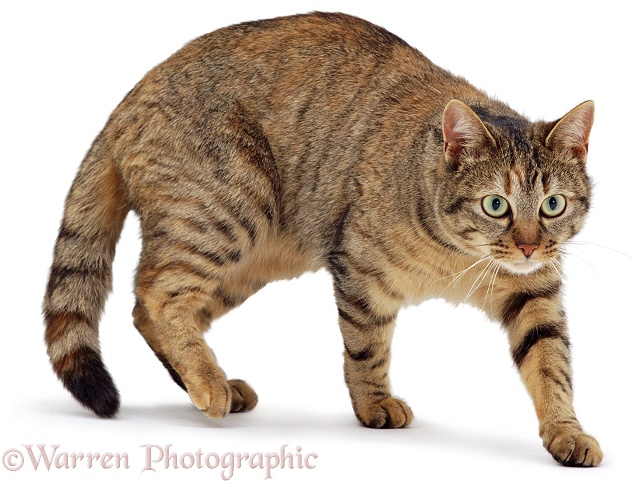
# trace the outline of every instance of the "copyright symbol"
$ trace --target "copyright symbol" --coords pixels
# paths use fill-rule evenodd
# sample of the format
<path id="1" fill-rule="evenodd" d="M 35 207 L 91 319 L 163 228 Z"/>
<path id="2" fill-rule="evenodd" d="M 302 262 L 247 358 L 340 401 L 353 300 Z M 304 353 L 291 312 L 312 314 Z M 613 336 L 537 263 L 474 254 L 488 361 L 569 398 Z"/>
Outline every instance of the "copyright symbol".
<path id="1" fill-rule="evenodd" d="M 12 471 L 16 471 L 21 469 L 24 463 L 24 458 L 22 454 L 19 450 L 14 449 L 10 449 L 5 451 L 2 457 L 2 463 L 5 469 Z"/>

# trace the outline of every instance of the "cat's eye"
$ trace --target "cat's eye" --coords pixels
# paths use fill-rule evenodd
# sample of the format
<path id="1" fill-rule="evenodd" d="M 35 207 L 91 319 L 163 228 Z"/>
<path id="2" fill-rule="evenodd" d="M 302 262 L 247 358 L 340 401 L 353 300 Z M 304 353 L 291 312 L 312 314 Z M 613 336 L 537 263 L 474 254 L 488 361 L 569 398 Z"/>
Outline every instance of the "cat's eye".
<path id="1" fill-rule="evenodd" d="M 495 195 L 490 195 L 483 198 L 482 203 L 482 207 L 486 214 L 490 216 L 495 218 L 499 218 L 504 216 L 508 214 L 509 209 L 509 205 L 507 201 L 503 197 Z"/>
<path id="2" fill-rule="evenodd" d="M 566 205 L 566 198 L 562 195 L 551 195 L 544 200 L 541 206 L 541 214 L 546 217 L 556 217 L 560 215 L 565 211 Z"/>

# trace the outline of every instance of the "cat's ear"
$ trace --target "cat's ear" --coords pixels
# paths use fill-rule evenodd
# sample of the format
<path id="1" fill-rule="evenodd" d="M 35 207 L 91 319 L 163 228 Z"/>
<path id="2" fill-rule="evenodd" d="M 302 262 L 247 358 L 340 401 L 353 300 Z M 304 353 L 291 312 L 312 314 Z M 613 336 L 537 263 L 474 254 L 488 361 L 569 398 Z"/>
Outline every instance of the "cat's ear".
<path id="1" fill-rule="evenodd" d="M 579 161 L 584 162 L 587 156 L 588 148 L 588 143 L 594 117 L 594 101 L 586 101 L 573 109 L 560 119 L 552 129 L 548 135 L 545 142 L 547 147 L 558 151 L 564 155 Z"/>
<path id="2" fill-rule="evenodd" d="M 495 146 L 496 144 L 491 134 L 478 116 L 471 108 L 461 101 L 454 99 L 449 101 L 444 110 L 442 119 L 444 146 L 444 156 L 447 162 L 451 163 L 457 168 L 466 156 L 478 157 L 481 152 L 489 146 Z"/>

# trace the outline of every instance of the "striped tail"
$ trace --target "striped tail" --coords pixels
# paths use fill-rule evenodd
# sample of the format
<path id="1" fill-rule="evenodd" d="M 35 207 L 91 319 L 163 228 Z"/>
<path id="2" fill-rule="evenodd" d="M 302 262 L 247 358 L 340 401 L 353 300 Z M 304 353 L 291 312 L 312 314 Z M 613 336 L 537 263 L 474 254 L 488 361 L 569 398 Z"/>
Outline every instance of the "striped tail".
<path id="1" fill-rule="evenodd" d="M 130 208 L 125 196 L 121 180 L 112 161 L 110 150 L 104 146 L 103 137 L 98 137 L 83 162 L 66 199 L 64 215 L 55 247 L 53 260 L 43 305 L 47 351 L 55 373 L 65 386 L 80 403 L 102 417 L 113 417 L 119 409 L 119 394 L 101 358 L 98 333 L 99 319 L 112 284 L 112 265 L 116 243 L 121 233 L 126 215 Z"/>

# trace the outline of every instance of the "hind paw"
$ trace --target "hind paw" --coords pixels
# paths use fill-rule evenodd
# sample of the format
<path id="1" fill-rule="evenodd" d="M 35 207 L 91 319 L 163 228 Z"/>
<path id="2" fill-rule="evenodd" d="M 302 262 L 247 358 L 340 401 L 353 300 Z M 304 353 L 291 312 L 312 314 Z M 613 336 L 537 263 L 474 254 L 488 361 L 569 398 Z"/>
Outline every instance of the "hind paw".
<path id="1" fill-rule="evenodd" d="M 188 391 L 189 395 L 195 406 L 203 412 L 209 417 L 215 419 L 221 418 L 230 413 L 249 411 L 255 407 L 258 401 L 257 394 L 248 384 L 241 380 L 231 380 L 227 381 L 218 379 L 207 382 L 205 386 L 194 389 Z"/>
<path id="2" fill-rule="evenodd" d="M 221 418 L 227 415 L 231 410 L 232 396 L 232 390 L 230 386 L 224 379 L 219 378 L 207 381 L 206 384 L 201 384 L 194 387 L 188 384 L 188 393 L 194 405 L 207 416 L 213 419 Z"/>
<path id="3" fill-rule="evenodd" d="M 229 380 L 228 383 L 230 385 L 232 394 L 231 411 L 232 413 L 252 410 L 256 405 L 258 401 L 258 397 L 255 391 L 244 381 L 234 379 L 236 380 Z"/>

